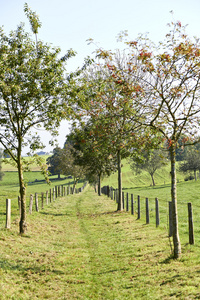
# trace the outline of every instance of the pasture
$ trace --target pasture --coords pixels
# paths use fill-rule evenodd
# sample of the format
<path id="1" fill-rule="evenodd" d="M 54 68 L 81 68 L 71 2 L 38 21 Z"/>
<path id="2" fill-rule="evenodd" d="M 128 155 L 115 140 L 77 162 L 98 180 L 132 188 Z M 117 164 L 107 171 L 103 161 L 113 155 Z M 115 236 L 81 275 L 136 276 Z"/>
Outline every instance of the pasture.
<path id="1" fill-rule="evenodd" d="M 152 208 L 149 225 L 145 224 L 143 213 L 141 220 L 137 220 L 137 214 L 133 215 L 128 212 L 116 212 L 116 203 L 109 198 L 103 195 L 100 198 L 88 184 L 83 193 L 58 198 L 43 209 L 28 215 L 28 233 L 24 236 L 19 236 L 18 231 L 19 212 L 17 202 L 18 191 L 17 172 L 7 172 L 3 180 L 0 184 L 1 197 L 0 204 L 0 299 L 97 299 L 200 299 L 200 269 L 199 265 L 200 253 L 200 235 L 197 216 L 195 216 L 195 245 L 188 245 L 187 228 L 187 209 L 186 216 L 179 217 L 180 236 L 182 244 L 182 257 L 178 260 L 171 259 L 171 242 L 168 236 L 167 221 L 167 216 L 162 218 L 160 227 L 156 228 L 154 222 L 154 205 Z M 160 201 L 160 208 L 166 206 L 170 196 L 170 187 L 166 177 L 162 177 L 159 184 L 155 187 L 150 186 L 149 182 L 145 184 L 146 174 L 141 175 L 141 184 L 132 184 L 135 179 L 125 161 L 123 174 L 124 182 L 124 192 L 131 192 L 135 196 L 139 194 L 143 197 L 149 197 L 153 204 L 154 197 L 158 197 Z M 178 189 L 179 197 L 178 204 L 180 215 L 182 210 L 179 202 L 191 202 L 198 207 L 200 182 L 183 182 L 180 175 Z M 26 172 L 27 182 L 27 205 L 30 193 L 43 192 L 50 188 L 44 181 L 34 181 L 43 179 L 39 172 Z M 11 229 L 5 229 L 5 200 L 8 196 L 12 199 L 12 220 Z M 103 184 L 114 185 L 116 173 L 109 178 L 105 179 Z M 52 181 L 51 187 L 60 184 L 67 184 L 70 180 L 64 179 L 60 181 Z M 164 178 L 165 184 L 161 182 Z"/>
<path id="2" fill-rule="evenodd" d="M 134 175 L 130 169 L 128 161 L 124 161 L 124 168 L 122 168 L 122 172 L 123 190 L 124 194 L 128 193 L 134 195 L 134 200 L 135 210 L 137 210 L 137 197 L 139 194 L 141 201 L 141 220 L 145 223 L 145 202 L 146 196 L 149 200 L 150 216 L 150 223 L 155 224 L 156 223 L 155 216 L 155 198 L 158 198 L 159 202 L 160 218 L 160 226 L 167 234 L 169 231 L 169 214 L 168 209 L 171 198 L 170 171 L 170 166 L 168 165 L 158 171 L 155 176 L 156 186 L 152 187 L 150 175 L 144 171 L 139 175 Z M 184 243 L 188 243 L 188 212 L 187 203 L 192 202 L 195 241 L 200 247 L 200 180 L 184 181 L 185 176 L 183 173 L 177 172 L 177 197 L 179 220 L 179 228 L 181 241 Z M 108 185 L 117 188 L 117 174 L 112 174 L 109 178 L 105 178 L 102 185 Z M 178 162 L 177 167 L 178 169 Z"/>

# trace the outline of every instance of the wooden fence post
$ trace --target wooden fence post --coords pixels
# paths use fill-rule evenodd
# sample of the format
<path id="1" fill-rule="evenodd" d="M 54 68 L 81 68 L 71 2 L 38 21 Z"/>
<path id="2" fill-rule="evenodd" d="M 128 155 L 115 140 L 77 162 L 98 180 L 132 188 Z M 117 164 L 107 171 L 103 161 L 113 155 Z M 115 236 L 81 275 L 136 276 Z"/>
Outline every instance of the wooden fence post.
<path id="1" fill-rule="evenodd" d="M 127 192 L 126 197 L 126 210 L 128 213 L 129 209 L 129 194 Z"/>
<path id="2" fill-rule="evenodd" d="M 46 203 L 48 206 L 48 189 L 46 192 Z"/>
<path id="3" fill-rule="evenodd" d="M 138 218 L 136 219 L 140 219 L 140 197 L 139 194 L 137 199 L 138 209 Z"/>
<path id="4" fill-rule="evenodd" d="M 66 196 L 66 187 L 64 185 L 63 189 L 64 197 Z"/>
<path id="5" fill-rule="evenodd" d="M 11 199 L 6 199 L 6 224 L 5 228 L 8 228 L 9 230 L 11 223 Z"/>
<path id="6" fill-rule="evenodd" d="M 172 212 L 172 203 L 173 202 L 169 201 L 169 236 L 170 238 L 173 234 L 173 227 Z"/>
<path id="7" fill-rule="evenodd" d="M 189 231 L 189 244 L 194 244 L 194 237 L 193 222 L 192 207 L 192 203 L 188 203 L 188 215 Z"/>
<path id="8" fill-rule="evenodd" d="M 113 187 L 109 188 L 112 190 L 110 190 L 111 194 L 110 197 L 111 195 L 111 200 L 113 200 Z"/>
<path id="9" fill-rule="evenodd" d="M 50 188 L 49 192 L 50 200 L 50 204 L 52 201 L 52 190 Z"/>
<path id="10" fill-rule="evenodd" d="M 64 186 L 62 184 L 62 187 L 61 185 L 62 191 L 61 193 L 63 198 L 64 194 Z"/>
<path id="11" fill-rule="evenodd" d="M 124 192 L 122 192 L 122 204 L 124 210 Z"/>
<path id="12" fill-rule="evenodd" d="M 155 198 L 155 204 L 156 218 L 156 226 L 157 228 L 160 224 L 159 211 L 159 205 L 158 198 Z"/>
<path id="13" fill-rule="evenodd" d="M 56 193 L 56 189 L 54 187 L 53 189 L 53 201 L 55 201 Z"/>
<path id="14" fill-rule="evenodd" d="M 134 198 L 132 193 L 131 196 L 131 214 L 134 215 Z"/>
<path id="15" fill-rule="evenodd" d="M 33 194 L 30 194 L 30 200 L 29 209 L 29 213 L 32 214 L 33 200 Z"/>
<path id="16" fill-rule="evenodd" d="M 41 192 L 41 208 L 44 209 L 44 192 Z"/>
<path id="17" fill-rule="evenodd" d="M 35 193 L 35 203 L 36 211 L 39 212 L 38 199 L 38 195 L 39 194 Z"/>
<path id="18" fill-rule="evenodd" d="M 149 224 L 150 223 L 149 218 L 149 200 L 150 199 L 146 198 L 146 224 Z"/>
<path id="19" fill-rule="evenodd" d="M 55 197 L 57 198 L 58 193 L 57 186 L 55 186 Z"/>

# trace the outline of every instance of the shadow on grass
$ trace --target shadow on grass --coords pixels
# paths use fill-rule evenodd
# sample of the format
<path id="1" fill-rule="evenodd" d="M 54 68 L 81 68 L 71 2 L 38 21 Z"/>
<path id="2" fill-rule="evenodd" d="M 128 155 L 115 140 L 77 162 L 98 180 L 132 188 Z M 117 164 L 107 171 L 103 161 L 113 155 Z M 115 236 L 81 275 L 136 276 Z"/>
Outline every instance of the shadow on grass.
<path id="1" fill-rule="evenodd" d="M 36 274 L 40 274 L 46 272 L 50 272 L 59 275 L 61 275 L 66 274 L 63 271 L 55 269 L 52 270 L 48 268 L 47 269 L 45 265 L 30 267 L 25 267 L 20 263 L 11 263 L 6 260 L 1 259 L 0 262 L 0 269 L 7 271 L 19 271 L 25 274 L 29 272 Z"/>
<path id="2" fill-rule="evenodd" d="M 98 213 L 91 214 L 90 212 L 90 214 L 86 213 L 80 213 L 78 210 L 77 215 L 77 217 L 82 218 L 87 217 L 91 218 L 89 217 L 93 218 L 102 216 L 107 215 L 115 215 L 119 214 L 119 215 L 125 212 L 123 211 L 113 211 Z"/>
<path id="3" fill-rule="evenodd" d="M 41 212 L 39 213 L 45 215 L 58 216 L 63 216 L 72 215 L 69 213 L 63 213 L 65 214 L 59 213 L 55 213 L 45 212 Z"/>
<path id="4" fill-rule="evenodd" d="M 173 276 L 171 276 L 173 277 L 169 279 L 164 281 L 160 284 L 160 286 L 170 284 L 173 282 L 175 282 L 173 281 L 177 278 L 180 278 L 182 276 L 178 274 Z"/>
<path id="5" fill-rule="evenodd" d="M 128 268 L 122 268 L 118 269 L 114 269 L 102 272 L 92 274 L 95 275 L 99 275 L 111 273 L 122 271 L 128 271 Z"/>
<path id="6" fill-rule="evenodd" d="M 171 186 L 170 182 L 169 184 L 154 186 L 149 186 L 133 187 L 124 188 L 121 190 L 137 190 L 135 191 L 143 189 L 148 190 L 153 190 L 151 189 L 155 190 L 160 189 L 172 187 Z"/>
<path id="7" fill-rule="evenodd" d="M 175 260 L 174 256 L 172 254 L 167 257 L 167 258 L 160 262 L 160 264 L 169 264 Z"/>

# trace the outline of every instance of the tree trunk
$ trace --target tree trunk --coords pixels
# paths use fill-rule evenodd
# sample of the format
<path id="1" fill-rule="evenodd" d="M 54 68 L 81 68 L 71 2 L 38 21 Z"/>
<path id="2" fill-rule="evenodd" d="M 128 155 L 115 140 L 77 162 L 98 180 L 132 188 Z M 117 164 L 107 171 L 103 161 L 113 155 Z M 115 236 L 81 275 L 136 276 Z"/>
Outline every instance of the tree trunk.
<path id="1" fill-rule="evenodd" d="M 195 181 L 197 181 L 197 173 L 196 175 L 197 170 L 194 170 L 194 173 Z"/>
<path id="2" fill-rule="evenodd" d="M 118 171 L 118 205 L 117 209 L 118 211 L 122 211 L 123 210 L 122 197 L 122 178 L 121 163 L 121 155 L 120 150 L 118 150 L 117 155 Z"/>
<path id="3" fill-rule="evenodd" d="M 98 195 L 101 196 L 101 172 L 98 176 Z"/>
<path id="4" fill-rule="evenodd" d="M 27 230 L 26 215 L 26 189 L 23 176 L 22 162 L 21 157 L 21 142 L 19 141 L 18 153 L 18 157 L 17 164 L 18 170 L 19 184 L 20 188 L 21 206 L 21 216 L 19 224 L 19 228 L 20 234 L 25 234 Z"/>
<path id="5" fill-rule="evenodd" d="M 155 186 L 154 175 L 151 173 L 150 173 L 152 181 L 152 185 Z"/>
<path id="6" fill-rule="evenodd" d="M 172 206 L 172 210 L 173 236 L 174 254 L 174 258 L 179 258 L 181 254 L 181 246 L 178 229 L 178 218 L 177 205 L 176 178 L 175 158 L 175 146 L 173 145 L 171 145 L 170 150 L 171 168 L 171 194 Z"/>
<path id="7" fill-rule="evenodd" d="M 72 192 L 73 195 L 75 192 L 76 185 L 78 181 L 78 178 L 74 177 L 74 182 Z"/>

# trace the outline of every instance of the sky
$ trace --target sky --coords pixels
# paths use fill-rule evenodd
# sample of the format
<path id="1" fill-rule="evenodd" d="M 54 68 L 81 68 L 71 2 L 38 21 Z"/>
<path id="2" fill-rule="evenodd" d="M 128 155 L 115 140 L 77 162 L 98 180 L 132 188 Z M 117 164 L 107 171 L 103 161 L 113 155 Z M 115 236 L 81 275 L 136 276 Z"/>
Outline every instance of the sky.
<path id="1" fill-rule="evenodd" d="M 200 0 L 98 0 L 25 0 L 0 0 L 0 26 L 4 26 L 4 31 L 8 34 L 11 30 L 15 30 L 21 22 L 25 22 L 27 31 L 31 30 L 27 19 L 23 11 L 25 2 L 27 2 L 28 6 L 39 15 L 42 27 L 39 31 L 38 36 L 40 40 L 61 48 L 63 56 L 70 47 L 77 52 L 76 57 L 69 60 L 67 66 L 67 72 L 74 71 L 83 64 L 85 56 L 94 55 L 94 52 L 97 47 L 93 45 L 88 45 L 87 40 L 91 38 L 97 43 L 97 46 L 109 50 L 113 50 L 122 46 L 117 41 L 117 35 L 122 31 L 127 30 L 131 40 L 135 39 L 139 33 L 144 33 L 149 32 L 149 38 L 155 42 L 162 41 L 168 31 L 167 23 L 172 22 L 172 16 L 169 12 L 173 10 L 173 15 L 174 21 L 179 21 L 184 25 L 188 24 L 187 33 L 191 36 L 195 36 L 200 37 Z M 58 142 L 60 147 L 63 147 L 66 137 L 70 129 L 68 122 L 63 121 L 59 131 Z M 40 132 L 43 141 L 46 146 L 44 150 L 48 152 L 54 150 L 48 143 L 51 138 L 50 134 L 44 131 Z M 24 149 L 23 154 L 29 149 Z"/>

